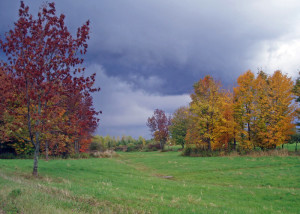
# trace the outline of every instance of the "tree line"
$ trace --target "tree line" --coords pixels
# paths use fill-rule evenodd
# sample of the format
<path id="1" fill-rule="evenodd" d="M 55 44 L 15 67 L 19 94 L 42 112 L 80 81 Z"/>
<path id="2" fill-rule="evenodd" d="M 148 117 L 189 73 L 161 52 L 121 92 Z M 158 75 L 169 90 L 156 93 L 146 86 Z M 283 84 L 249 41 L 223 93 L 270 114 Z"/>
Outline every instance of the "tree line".
<path id="1" fill-rule="evenodd" d="M 92 142 L 90 145 L 90 150 L 91 152 L 96 151 L 100 151 L 102 152 L 108 150 L 121 151 L 125 152 L 142 151 L 156 151 L 160 149 L 160 144 L 158 144 L 153 140 L 147 140 L 141 136 L 140 136 L 136 139 L 130 136 L 124 136 L 124 134 L 121 138 L 119 137 L 112 137 L 108 135 L 104 136 L 101 136 L 97 135 L 92 138 Z"/>
<path id="2" fill-rule="evenodd" d="M 238 77 L 237 82 L 237 86 L 230 90 L 223 89 L 221 83 L 215 80 L 210 76 L 205 77 L 194 84 L 194 90 L 191 95 L 191 101 L 188 107 L 182 107 L 176 110 L 174 114 L 169 119 L 162 110 L 155 110 L 154 115 L 148 118 L 148 124 L 155 140 L 159 142 L 166 142 L 169 137 L 171 141 L 182 146 L 186 145 L 191 146 L 204 151 L 228 150 L 236 149 L 248 151 L 258 148 L 263 149 L 273 149 L 288 142 L 295 130 L 296 125 L 295 121 L 298 116 L 299 119 L 299 110 L 295 101 L 299 101 L 299 78 L 294 85 L 291 78 L 279 71 L 275 71 L 272 75 L 268 75 L 261 70 L 256 76 L 252 71 L 248 71 Z"/>

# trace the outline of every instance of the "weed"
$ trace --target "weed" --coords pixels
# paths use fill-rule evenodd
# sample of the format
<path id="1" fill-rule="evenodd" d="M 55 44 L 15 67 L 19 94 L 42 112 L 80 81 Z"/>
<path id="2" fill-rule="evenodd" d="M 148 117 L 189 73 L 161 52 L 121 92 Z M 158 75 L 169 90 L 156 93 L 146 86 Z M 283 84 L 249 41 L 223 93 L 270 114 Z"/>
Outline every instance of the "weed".
<path id="1" fill-rule="evenodd" d="M 16 189 L 12 190 L 9 194 L 9 197 L 13 199 L 15 199 L 19 196 L 20 196 L 22 192 L 21 193 L 21 189 Z"/>

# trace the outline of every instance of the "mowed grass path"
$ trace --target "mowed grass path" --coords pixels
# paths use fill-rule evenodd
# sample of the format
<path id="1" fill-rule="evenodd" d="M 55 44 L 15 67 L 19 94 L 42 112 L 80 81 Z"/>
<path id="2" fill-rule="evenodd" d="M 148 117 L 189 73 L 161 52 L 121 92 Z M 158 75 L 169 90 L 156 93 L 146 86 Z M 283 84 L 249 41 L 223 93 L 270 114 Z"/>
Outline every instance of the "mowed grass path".
<path id="1" fill-rule="evenodd" d="M 33 160 L 0 160 L 0 213 L 132 213 L 282 213 L 300 213 L 300 157 L 215 157 L 201 158 L 183 157 L 177 152 L 169 152 L 163 153 L 157 152 L 141 153 L 136 152 L 132 153 L 120 153 L 120 157 L 109 159 L 53 160 L 46 162 L 40 159 L 39 166 L 40 178 L 32 178 L 31 173 Z"/>

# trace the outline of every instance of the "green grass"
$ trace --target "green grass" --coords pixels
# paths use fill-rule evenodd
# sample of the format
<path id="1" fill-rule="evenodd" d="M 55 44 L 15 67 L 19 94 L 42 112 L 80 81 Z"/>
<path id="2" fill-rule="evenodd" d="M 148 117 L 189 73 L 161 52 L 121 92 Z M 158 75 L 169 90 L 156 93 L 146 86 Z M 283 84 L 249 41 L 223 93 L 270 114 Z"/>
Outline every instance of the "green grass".
<path id="1" fill-rule="evenodd" d="M 292 143 L 294 144 L 284 144 L 284 148 L 290 151 L 295 151 L 296 147 L 296 143 Z M 300 143 L 298 143 L 297 148 L 298 152 L 300 149 Z"/>
<path id="2" fill-rule="evenodd" d="M 200 158 L 183 157 L 177 152 L 143 152 L 135 152 L 133 153 L 120 153 L 119 158 L 107 159 L 54 160 L 47 162 L 40 160 L 39 165 L 40 178 L 32 178 L 31 173 L 33 160 L 0 160 L 0 213 L 132 213 L 282 213 L 300 213 L 300 157 L 295 156 L 283 157 L 217 157 Z M 164 176 L 172 176 L 168 180 Z"/>

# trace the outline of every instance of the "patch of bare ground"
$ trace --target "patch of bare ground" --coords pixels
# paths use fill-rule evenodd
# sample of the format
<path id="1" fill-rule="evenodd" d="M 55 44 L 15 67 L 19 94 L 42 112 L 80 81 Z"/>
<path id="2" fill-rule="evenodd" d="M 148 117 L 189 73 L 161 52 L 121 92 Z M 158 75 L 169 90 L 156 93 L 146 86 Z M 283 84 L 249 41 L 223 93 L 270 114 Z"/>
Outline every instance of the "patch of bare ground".
<path id="1" fill-rule="evenodd" d="M 153 174 L 154 176 L 165 179 L 173 180 L 174 178 L 174 176 L 167 175 L 157 174 Z"/>

